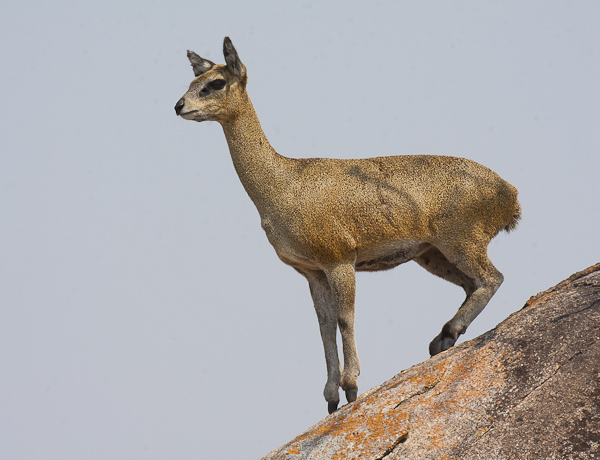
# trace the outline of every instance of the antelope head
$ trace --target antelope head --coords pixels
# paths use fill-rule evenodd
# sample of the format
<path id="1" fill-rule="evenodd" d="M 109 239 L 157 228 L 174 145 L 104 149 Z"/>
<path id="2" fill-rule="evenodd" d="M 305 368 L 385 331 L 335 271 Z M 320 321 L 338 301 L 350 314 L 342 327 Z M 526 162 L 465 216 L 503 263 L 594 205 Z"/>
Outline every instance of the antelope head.
<path id="1" fill-rule="evenodd" d="M 187 91 L 175 106 L 176 114 L 187 120 L 193 120 L 198 122 L 210 120 L 222 123 L 231 118 L 237 111 L 240 100 L 245 94 L 247 78 L 246 68 L 240 59 L 230 39 L 225 36 L 223 49 L 226 65 L 217 65 L 191 51 L 186 52 L 196 78 L 192 81 Z"/>

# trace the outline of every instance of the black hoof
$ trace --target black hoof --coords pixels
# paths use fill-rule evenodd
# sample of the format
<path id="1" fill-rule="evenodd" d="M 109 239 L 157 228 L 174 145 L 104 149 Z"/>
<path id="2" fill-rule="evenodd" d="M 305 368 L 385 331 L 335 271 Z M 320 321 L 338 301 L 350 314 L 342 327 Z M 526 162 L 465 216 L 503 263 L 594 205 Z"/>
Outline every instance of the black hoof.
<path id="1" fill-rule="evenodd" d="M 430 343 L 429 348 L 429 352 L 431 357 L 432 357 L 441 352 L 441 347 L 437 338 Z"/>
<path id="2" fill-rule="evenodd" d="M 346 398 L 349 403 L 355 401 L 357 397 L 357 389 L 350 389 L 345 391 L 346 397 Z"/>
<path id="3" fill-rule="evenodd" d="M 446 336 L 442 337 L 440 333 L 440 336 L 437 336 L 430 344 L 429 348 L 430 356 L 433 356 L 443 351 L 445 351 L 452 347 L 457 340 L 450 336 Z"/>
<path id="4" fill-rule="evenodd" d="M 339 402 L 328 402 L 328 410 L 329 414 L 331 414 L 336 411 L 338 406 Z"/>

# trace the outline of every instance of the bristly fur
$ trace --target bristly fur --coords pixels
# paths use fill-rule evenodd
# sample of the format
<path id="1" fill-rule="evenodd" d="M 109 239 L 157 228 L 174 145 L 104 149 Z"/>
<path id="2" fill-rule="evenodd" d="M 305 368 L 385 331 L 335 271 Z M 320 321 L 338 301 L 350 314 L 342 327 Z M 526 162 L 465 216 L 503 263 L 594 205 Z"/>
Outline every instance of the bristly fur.
<path id="1" fill-rule="evenodd" d="M 339 404 L 339 387 L 343 389 L 349 402 L 356 400 L 360 367 L 354 336 L 355 292 L 355 271 L 377 271 L 390 269 L 412 260 L 429 272 L 461 287 L 466 295 L 465 301 L 429 345 L 430 354 L 434 355 L 450 348 L 488 303 L 503 281 L 503 276 L 489 260 L 487 250 L 490 240 L 502 230 L 510 231 L 516 228 L 521 215 L 517 189 L 488 168 L 468 159 L 429 155 L 401 155 L 362 159 L 288 158 L 278 154 L 268 142 L 246 90 L 247 72 L 229 38 L 225 38 L 223 48 L 226 65 L 210 66 L 200 57 L 190 53 L 190 61 L 202 74 L 193 80 L 189 89 L 174 107 L 178 116 L 199 122 L 209 120 L 221 123 L 235 168 L 244 187 L 259 212 L 262 227 L 280 259 L 295 269 L 307 279 L 319 323 L 327 367 L 327 382 L 323 393 L 331 413 Z M 341 371 L 336 335 L 339 328 L 345 365 Z"/>
<path id="2" fill-rule="evenodd" d="M 516 202 L 516 207 L 513 218 L 504 228 L 504 230 L 508 233 L 516 229 L 522 217 L 522 210 L 521 206 L 519 202 Z"/>

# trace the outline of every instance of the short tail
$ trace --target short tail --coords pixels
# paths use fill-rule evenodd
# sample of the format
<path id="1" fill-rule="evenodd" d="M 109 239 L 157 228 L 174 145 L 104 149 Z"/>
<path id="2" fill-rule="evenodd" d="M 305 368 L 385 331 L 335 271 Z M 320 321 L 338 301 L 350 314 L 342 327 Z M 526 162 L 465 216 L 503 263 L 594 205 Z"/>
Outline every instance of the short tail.
<path id="1" fill-rule="evenodd" d="M 520 203 L 517 200 L 515 210 L 512 218 L 510 221 L 504 228 L 505 231 L 508 232 L 515 230 L 521 218 L 522 214 Z"/>

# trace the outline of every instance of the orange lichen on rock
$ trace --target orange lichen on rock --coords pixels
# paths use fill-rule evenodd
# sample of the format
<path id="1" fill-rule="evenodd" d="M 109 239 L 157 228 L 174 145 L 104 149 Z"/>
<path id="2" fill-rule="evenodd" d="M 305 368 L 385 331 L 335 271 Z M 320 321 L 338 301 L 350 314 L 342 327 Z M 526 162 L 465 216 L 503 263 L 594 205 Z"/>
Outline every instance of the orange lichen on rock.
<path id="1" fill-rule="evenodd" d="M 459 411 L 468 419 L 469 415 L 485 393 L 502 386 L 501 381 L 496 381 L 492 377 L 501 380 L 502 373 L 497 372 L 497 364 L 490 359 L 489 347 L 482 347 L 475 353 L 464 353 L 460 346 L 451 352 L 457 355 L 450 366 L 445 359 L 434 358 L 423 364 L 421 368 L 404 372 L 367 394 L 361 396 L 355 403 L 345 406 L 282 448 L 276 458 L 288 459 L 304 458 L 301 454 L 310 445 L 315 455 L 319 450 L 319 444 L 326 439 L 328 446 L 337 445 L 336 451 L 330 459 L 379 458 L 386 452 L 409 439 L 411 430 L 419 430 L 426 434 L 429 451 L 445 450 L 451 442 L 447 435 L 449 431 L 448 417 L 455 417 Z M 431 417 L 420 417 L 423 412 L 429 413 Z"/>
<path id="2" fill-rule="evenodd" d="M 592 458 L 592 454 L 600 456 L 600 376 L 596 367 L 600 359 L 600 264 L 596 264 L 535 297 L 492 331 L 440 354 L 397 375 L 388 381 L 360 396 L 354 403 L 344 406 L 286 445 L 270 453 L 264 460 L 292 460 L 353 459 L 382 460 L 418 459 L 545 458 Z"/>

